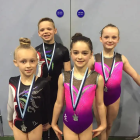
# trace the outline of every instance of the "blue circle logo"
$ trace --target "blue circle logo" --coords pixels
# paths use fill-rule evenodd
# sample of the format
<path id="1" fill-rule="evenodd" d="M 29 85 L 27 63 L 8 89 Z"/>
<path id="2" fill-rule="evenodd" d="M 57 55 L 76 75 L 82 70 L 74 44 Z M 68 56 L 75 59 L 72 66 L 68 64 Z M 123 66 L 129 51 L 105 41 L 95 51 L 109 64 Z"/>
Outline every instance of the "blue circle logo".
<path id="1" fill-rule="evenodd" d="M 56 12 L 56 15 L 61 18 L 62 16 L 63 18 L 64 13 L 62 9 L 58 9 Z"/>
<path id="2" fill-rule="evenodd" d="M 77 11 L 77 16 L 80 18 L 84 17 L 85 13 L 82 9 L 81 9 Z"/>

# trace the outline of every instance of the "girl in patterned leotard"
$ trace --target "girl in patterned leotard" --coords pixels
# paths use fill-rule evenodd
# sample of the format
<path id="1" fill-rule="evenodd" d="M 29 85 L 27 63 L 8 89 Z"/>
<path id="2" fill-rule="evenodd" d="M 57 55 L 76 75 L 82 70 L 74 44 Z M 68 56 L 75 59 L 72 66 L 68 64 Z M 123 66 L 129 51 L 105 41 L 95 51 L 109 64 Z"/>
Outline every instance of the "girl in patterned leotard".
<path id="1" fill-rule="evenodd" d="M 74 63 L 74 67 L 71 71 L 65 72 L 62 73 L 59 77 L 58 84 L 58 88 L 57 99 L 55 103 L 53 114 L 52 125 L 52 127 L 54 130 L 59 139 L 60 140 L 61 140 L 61 136 L 62 132 L 59 129 L 57 125 L 57 121 L 58 119 L 63 106 L 64 100 L 66 101 L 66 107 L 65 111 L 63 115 L 63 127 L 64 139 L 67 140 L 92 140 L 92 132 L 94 133 L 93 136 L 94 137 L 98 135 L 105 129 L 106 125 L 105 113 L 103 101 L 103 88 L 104 86 L 103 77 L 97 73 L 98 72 L 88 70 L 88 69 L 87 65 L 89 60 L 92 56 L 92 43 L 90 39 L 81 35 L 82 34 L 76 34 L 72 39 L 71 48 L 70 46 L 71 51 L 70 53 L 72 59 Z M 96 129 L 92 131 L 92 121 L 93 123 L 92 107 L 94 98 L 96 98 L 96 103 L 101 121 L 101 125 Z"/>
<path id="2" fill-rule="evenodd" d="M 102 132 L 99 138 L 101 140 L 107 140 L 109 136 L 113 122 L 117 116 L 118 113 L 120 100 L 121 88 L 122 72 L 123 70 L 132 77 L 135 82 L 139 85 L 140 85 L 140 76 L 132 67 L 129 63 L 127 59 L 124 55 L 117 53 L 114 52 L 114 49 L 117 44 L 119 41 L 119 30 L 115 25 L 109 24 L 108 25 L 104 27 L 101 31 L 101 35 L 100 40 L 103 45 L 103 52 L 101 53 L 95 54 L 89 62 L 89 66 L 92 70 L 93 69 L 99 73 L 104 77 L 105 90 L 104 91 L 104 103 L 106 107 L 106 109 L 107 115 L 106 113 L 107 119 L 107 127 L 106 131 Z M 99 126 L 100 124 L 100 122 L 96 107 L 94 105 L 94 111 L 98 124 Z M 108 78 L 108 80 L 105 79 Z M 111 71 L 112 68 L 112 73 Z M 110 77 L 109 75 L 110 73 Z"/>
<path id="3" fill-rule="evenodd" d="M 22 76 L 11 77 L 9 81 L 9 95 L 7 107 L 8 111 L 8 119 L 9 125 L 13 132 L 15 140 L 41 140 L 43 130 L 47 130 L 51 127 L 50 126 L 48 122 L 50 122 L 49 115 L 50 111 L 49 110 L 49 92 L 50 94 L 48 81 L 44 78 L 42 78 L 35 76 L 36 72 L 37 62 L 37 53 L 35 49 L 31 46 L 30 45 L 30 40 L 26 38 L 20 38 L 20 46 L 17 47 L 14 54 L 14 64 L 19 68 L 20 74 Z M 42 127 L 42 124 L 44 124 L 44 127 Z"/>

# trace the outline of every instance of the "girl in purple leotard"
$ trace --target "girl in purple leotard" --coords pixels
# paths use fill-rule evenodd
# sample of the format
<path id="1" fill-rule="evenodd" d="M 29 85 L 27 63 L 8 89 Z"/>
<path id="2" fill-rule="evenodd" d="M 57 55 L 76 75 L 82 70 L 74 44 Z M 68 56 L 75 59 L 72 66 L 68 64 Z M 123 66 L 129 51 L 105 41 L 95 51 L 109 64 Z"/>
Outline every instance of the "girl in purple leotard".
<path id="1" fill-rule="evenodd" d="M 63 72 L 59 77 L 58 83 L 58 87 L 57 100 L 56 100 L 53 113 L 52 126 L 56 134 L 59 139 L 59 140 L 63 139 L 61 137 L 62 132 L 59 129 L 57 125 L 57 121 L 63 106 L 64 100 L 66 101 L 66 107 L 65 111 L 63 115 L 63 127 L 64 139 L 67 140 L 92 140 L 92 132 L 94 133 L 93 136 L 94 137 L 98 135 L 105 129 L 106 125 L 105 110 L 103 100 L 103 90 L 104 84 L 103 77 L 96 72 L 94 71 L 89 70 L 87 65 L 89 60 L 92 56 L 92 43 L 90 39 L 81 35 L 82 34 L 76 34 L 72 39 L 70 50 L 71 57 L 74 63 L 74 67 L 71 71 Z M 101 122 L 100 126 L 96 129 L 92 131 L 92 124 L 93 120 L 92 107 L 94 99 L 95 97 L 96 99 L 96 104 L 99 115 Z"/>
<path id="2" fill-rule="evenodd" d="M 119 41 L 119 30 L 115 25 L 109 24 L 108 25 L 104 27 L 101 31 L 101 35 L 100 40 L 103 45 L 103 50 L 101 53 L 95 54 L 89 62 L 89 67 L 99 73 L 104 77 L 104 103 L 106 107 L 106 109 L 107 115 L 106 113 L 107 119 L 107 129 L 101 133 L 100 137 L 98 138 L 101 140 L 107 140 L 109 136 L 113 122 L 117 116 L 118 113 L 120 100 L 121 88 L 122 72 L 123 70 L 132 77 L 135 82 L 139 85 L 140 85 L 140 75 L 137 74 L 137 73 L 132 67 L 125 56 L 118 53 L 114 52 L 114 49 L 117 44 Z M 100 124 L 100 120 L 98 116 L 97 110 L 94 104 L 94 112 L 99 126 Z"/>

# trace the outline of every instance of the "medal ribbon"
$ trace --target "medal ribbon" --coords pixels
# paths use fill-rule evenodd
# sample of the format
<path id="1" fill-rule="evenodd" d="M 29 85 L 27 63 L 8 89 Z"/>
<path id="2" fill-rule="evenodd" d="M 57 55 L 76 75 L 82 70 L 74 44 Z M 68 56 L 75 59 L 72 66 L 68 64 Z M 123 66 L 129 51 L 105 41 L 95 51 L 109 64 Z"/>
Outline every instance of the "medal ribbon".
<path id="1" fill-rule="evenodd" d="M 106 76 L 104 66 L 104 61 L 103 52 L 102 50 L 101 56 L 101 60 L 102 70 L 105 82 L 105 85 L 109 79 L 110 78 L 113 71 L 115 67 L 115 57 L 116 53 L 114 51 L 113 61 L 111 66 L 111 70 L 110 70 L 108 78 Z"/>
<path id="2" fill-rule="evenodd" d="M 33 75 L 32 83 L 31 83 L 28 94 L 26 102 L 24 108 L 22 113 L 22 111 L 20 106 L 19 95 L 20 85 L 21 81 L 21 77 L 20 77 L 17 90 L 17 102 L 19 109 L 22 119 L 24 119 L 28 105 L 30 97 L 32 92 L 33 86 L 35 80 L 35 76 Z"/>
<path id="3" fill-rule="evenodd" d="M 52 62 L 54 55 L 55 50 L 55 46 L 56 46 L 54 42 L 54 45 L 53 50 L 51 58 L 50 64 L 48 64 L 47 57 L 46 56 L 44 42 L 43 45 L 43 50 L 46 64 L 48 69 L 48 74 L 52 63 Z"/>
<path id="4" fill-rule="evenodd" d="M 75 111 L 79 102 L 82 92 L 82 90 L 86 80 L 88 72 L 88 67 L 86 70 L 84 76 L 80 85 L 80 87 L 76 98 L 75 105 L 74 103 L 73 90 L 73 78 L 74 68 L 73 68 L 70 75 L 70 91 L 71 97 L 73 108 L 74 112 Z"/>

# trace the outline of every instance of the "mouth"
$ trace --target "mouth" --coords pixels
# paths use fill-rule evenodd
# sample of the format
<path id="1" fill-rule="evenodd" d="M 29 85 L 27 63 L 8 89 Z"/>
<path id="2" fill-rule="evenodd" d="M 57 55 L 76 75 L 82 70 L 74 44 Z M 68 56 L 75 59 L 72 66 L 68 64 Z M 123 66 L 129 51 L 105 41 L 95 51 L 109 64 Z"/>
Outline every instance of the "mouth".
<path id="1" fill-rule="evenodd" d="M 32 72 L 32 69 L 28 70 L 25 70 L 25 72 L 30 73 Z"/>
<path id="2" fill-rule="evenodd" d="M 109 46 L 113 46 L 113 44 L 106 44 Z"/>
<path id="3" fill-rule="evenodd" d="M 44 35 L 43 37 L 46 39 L 47 39 L 51 36 L 49 35 Z"/>

